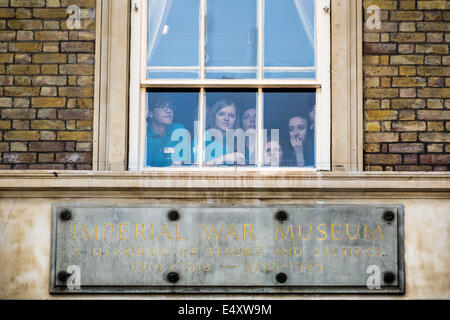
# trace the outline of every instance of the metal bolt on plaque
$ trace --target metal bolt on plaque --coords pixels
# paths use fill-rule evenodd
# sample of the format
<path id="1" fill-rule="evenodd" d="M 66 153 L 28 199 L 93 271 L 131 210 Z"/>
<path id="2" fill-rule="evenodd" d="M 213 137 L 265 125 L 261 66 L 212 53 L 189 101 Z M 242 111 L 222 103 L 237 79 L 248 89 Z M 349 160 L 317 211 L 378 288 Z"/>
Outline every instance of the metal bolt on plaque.
<path id="1" fill-rule="evenodd" d="M 168 282 L 173 283 L 175 283 L 179 281 L 179 277 L 178 273 L 174 272 L 169 272 L 166 278 Z"/>
<path id="2" fill-rule="evenodd" d="M 288 216 L 288 214 L 284 211 L 278 211 L 276 214 L 276 219 L 282 222 L 286 220 L 287 220 Z"/>
<path id="3" fill-rule="evenodd" d="M 72 216 L 71 213 L 71 211 L 67 209 L 65 209 L 60 212 L 60 216 L 61 220 L 66 221 L 70 220 Z"/>
<path id="4" fill-rule="evenodd" d="M 178 220 L 180 216 L 178 212 L 179 211 L 173 210 L 169 212 L 168 215 L 169 220 L 173 221 L 177 221 Z"/>
<path id="5" fill-rule="evenodd" d="M 64 283 L 66 283 L 69 278 L 71 275 L 71 274 L 65 271 L 60 271 L 58 274 L 58 280 Z"/>
<path id="6" fill-rule="evenodd" d="M 394 220 L 395 218 L 395 216 L 393 212 L 391 211 L 386 211 L 383 216 L 384 220 L 389 222 Z"/>
<path id="7" fill-rule="evenodd" d="M 383 279 L 385 283 L 391 283 L 395 280 L 395 276 L 394 273 L 388 271 L 384 273 Z"/>
<path id="8" fill-rule="evenodd" d="M 276 278 L 277 282 L 281 283 L 285 283 L 287 280 L 287 275 L 284 273 L 278 273 L 276 276 Z"/>

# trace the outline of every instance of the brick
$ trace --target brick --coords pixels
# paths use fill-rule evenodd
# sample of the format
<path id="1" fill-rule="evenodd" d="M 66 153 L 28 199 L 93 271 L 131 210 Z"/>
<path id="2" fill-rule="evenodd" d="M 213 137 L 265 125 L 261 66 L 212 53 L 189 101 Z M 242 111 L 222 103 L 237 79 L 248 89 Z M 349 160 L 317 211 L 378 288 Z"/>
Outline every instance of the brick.
<path id="1" fill-rule="evenodd" d="M 399 8 L 403 10 L 411 10 L 416 8 L 416 1 L 414 0 L 410 0 L 404 1 L 406 0 L 401 0 L 400 2 L 400 6 Z"/>
<path id="2" fill-rule="evenodd" d="M 15 98 L 14 101 L 14 107 L 17 108 L 28 108 L 30 105 L 30 99 L 28 98 Z"/>
<path id="3" fill-rule="evenodd" d="M 399 143 L 397 144 L 390 144 L 389 147 L 389 152 L 396 153 L 422 153 L 426 150 L 424 144 L 420 143 Z"/>
<path id="4" fill-rule="evenodd" d="M 94 95 L 94 91 L 92 87 L 60 87 L 59 90 L 59 94 L 60 96 L 69 97 L 91 97 Z"/>
<path id="5" fill-rule="evenodd" d="M 414 120 L 416 119 L 416 115 L 415 110 L 400 110 L 399 113 L 399 120 Z"/>
<path id="6" fill-rule="evenodd" d="M 419 141 L 426 142 L 438 142 L 449 143 L 450 141 L 450 132 L 434 133 L 436 132 L 430 133 L 426 133 L 419 133 Z"/>
<path id="7" fill-rule="evenodd" d="M 415 132 L 404 132 L 400 134 L 400 141 L 405 142 L 413 142 L 417 141 L 417 133 Z"/>
<path id="8" fill-rule="evenodd" d="M 425 65 L 440 65 L 442 63 L 441 56 L 426 56 L 425 59 Z"/>
<path id="9" fill-rule="evenodd" d="M 16 36 L 16 32 L 14 31 L 7 31 L 3 30 L 1 31 L 0 32 L 0 41 L 10 41 L 15 40 Z"/>
<path id="10" fill-rule="evenodd" d="M 68 32 L 64 31 L 39 31 L 35 32 L 35 39 L 41 41 L 57 41 L 68 40 Z"/>
<path id="11" fill-rule="evenodd" d="M 67 15 L 66 8 L 44 8 L 42 9 L 33 9 L 33 15 L 35 18 L 54 19 L 63 18 L 67 18 Z"/>
<path id="12" fill-rule="evenodd" d="M 364 131 L 367 132 L 377 132 L 381 131 L 381 127 L 379 122 L 365 122 L 364 125 Z"/>
<path id="13" fill-rule="evenodd" d="M 367 110 L 365 113 L 366 120 L 372 121 L 377 120 L 393 120 L 397 119 L 398 116 L 397 111 L 389 110 Z"/>
<path id="14" fill-rule="evenodd" d="M 91 153 L 85 153 L 77 152 L 69 153 L 65 152 L 67 153 L 57 153 L 55 162 L 58 163 L 89 163 L 93 160 L 92 159 Z"/>
<path id="15" fill-rule="evenodd" d="M 57 133 L 57 140 L 66 141 L 92 141 L 92 132 L 78 131 L 76 132 L 62 131 Z"/>
<path id="16" fill-rule="evenodd" d="M 440 121 L 428 121 L 427 124 L 427 131 L 444 131 L 444 123 Z"/>
<path id="17" fill-rule="evenodd" d="M 57 63 L 66 63 L 67 61 L 67 56 L 66 54 L 54 53 L 44 53 L 42 54 L 34 54 L 33 57 L 33 63 L 41 64 L 44 63 L 48 64 Z"/>
<path id="18" fill-rule="evenodd" d="M 416 67 L 414 66 L 400 66 L 399 69 L 399 75 L 402 76 L 411 76 L 416 75 Z"/>
<path id="19" fill-rule="evenodd" d="M 400 164 L 402 163 L 402 159 L 401 155 L 397 154 L 366 154 L 365 157 L 365 161 L 366 163 L 375 164 Z"/>
<path id="20" fill-rule="evenodd" d="M 16 8 L 16 14 L 15 18 L 18 19 L 28 19 L 32 17 L 32 13 L 31 9 L 25 8 Z"/>
<path id="21" fill-rule="evenodd" d="M 430 98 L 450 98 L 450 88 L 421 88 L 420 90 L 419 88 L 417 93 L 419 97 Z"/>
<path id="22" fill-rule="evenodd" d="M 397 76 L 398 74 L 398 68 L 389 66 L 384 67 L 380 66 L 366 66 L 364 69 L 364 74 L 370 76 Z"/>
<path id="23" fill-rule="evenodd" d="M 95 47 L 93 42 L 92 41 L 86 42 L 78 42 L 72 41 L 70 42 L 62 42 L 61 45 L 61 51 L 64 52 L 94 52 Z"/>
<path id="24" fill-rule="evenodd" d="M 394 42 L 415 42 L 413 43 L 421 42 L 425 42 L 426 38 L 426 37 L 425 33 L 395 33 L 391 35 L 391 41 Z"/>
<path id="25" fill-rule="evenodd" d="M 32 101 L 32 105 L 33 107 L 42 108 L 58 108 L 65 107 L 66 103 L 66 99 L 64 98 L 58 98 L 49 97 L 45 98 L 33 98 Z"/>
<path id="26" fill-rule="evenodd" d="M 416 25 L 417 31 L 423 31 L 442 32 L 446 31 L 446 32 L 450 31 L 450 27 L 448 23 L 449 22 L 417 22 Z"/>
<path id="27" fill-rule="evenodd" d="M 421 76 L 446 76 L 450 75 L 450 66 L 418 66 L 417 69 L 417 74 Z"/>
<path id="28" fill-rule="evenodd" d="M 394 132 L 372 132 L 370 133 L 365 133 L 365 142 L 369 143 L 386 142 L 397 142 L 399 139 L 399 134 Z"/>
<path id="29" fill-rule="evenodd" d="M 31 42 L 19 42 L 21 43 L 16 42 L 13 42 L 9 43 L 9 48 L 10 52 L 40 52 L 42 49 L 42 45 L 41 43 Z"/>
<path id="30" fill-rule="evenodd" d="M 93 65 L 79 64 L 72 64 L 74 65 L 69 64 L 59 65 L 59 73 L 61 74 L 76 75 L 93 75 L 94 71 L 94 67 Z"/>
<path id="31" fill-rule="evenodd" d="M 392 79 L 392 86 L 395 87 L 422 87 L 426 86 L 427 82 L 427 79 L 422 77 L 396 77 Z"/>
<path id="32" fill-rule="evenodd" d="M 393 43 L 364 43 L 364 54 L 369 55 L 389 54 L 393 54 L 396 53 L 397 47 L 397 45 Z"/>
<path id="33" fill-rule="evenodd" d="M 11 142 L 10 146 L 10 150 L 5 150 L 8 151 L 17 151 L 21 152 L 28 151 L 28 149 L 27 142 Z"/>
<path id="34" fill-rule="evenodd" d="M 395 131 L 426 131 L 426 122 L 418 121 L 398 121 L 392 123 L 392 130 Z"/>
<path id="35" fill-rule="evenodd" d="M 0 85 L 3 86 L 12 85 L 13 83 L 12 84 L 13 80 L 13 77 L 11 76 L 0 76 Z"/>
<path id="36" fill-rule="evenodd" d="M 34 120 L 32 121 L 31 122 L 31 129 L 36 130 L 61 130 L 65 129 L 65 126 L 64 121 L 58 120 Z"/>
<path id="37" fill-rule="evenodd" d="M 36 162 L 36 154 L 34 153 L 19 153 L 13 152 L 15 153 L 4 153 L 3 156 L 3 162 L 6 163 L 32 163 Z"/>
<path id="38" fill-rule="evenodd" d="M 450 154 L 421 154 L 423 155 L 419 155 L 419 160 L 420 164 L 427 164 L 434 165 L 438 164 L 439 165 L 450 165 Z"/>
<path id="39" fill-rule="evenodd" d="M 427 82 L 429 87 L 443 87 L 445 86 L 445 82 L 443 77 L 430 77 Z"/>
<path id="40" fill-rule="evenodd" d="M 38 154 L 38 162 L 41 163 L 50 163 L 54 162 L 54 157 L 55 157 L 54 153 L 40 153 L 42 154 Z"/>
<path id="41" fill-rule="evenodd" d="M 450 110 L 418 110 L 417 113 L 417 118 L 421 120 L 450 120 Z"/>
<path id="42" fill-rule="evenodd" d="M 0 120 L 0 130 L 7 130 L 11 129 L 11 121 L 7 120 Z"/>
<path id="43" fill-rule="evenodd" d="M 40 87 L 5 87 L 4 90 L 5 90 L 4 94 L 5 96 L 22 97 L 38 96 L 40 91 Z"/>
<path id="44" fill-rule="evenodd" d="M 404 65 L 423 64 L 424 62 L 424 57 L 420 55 L 393 55 L 390 60 L 391 64 L 396 65 Z"/>
<path id="45" fill-rule="evenodd" d="M 395 168 L 396 171 L 431 171 L 433 167 L 429 166 L 411 165 L 396 165 Z"/>
<path id="46" fill-rule="evenodd" d="M 12 109 L 3 109 L 2 112 L 2 118 L 5 119 L 34 119 L 36 114 L 36 111 L 32 109 L 21 109 L 16 108 Z"/>
<path id="47" fill-rule="evenodd" d="M 36 131 L 8 131 L 4 133 L 4 140 L 9 141 L 24 141 L 39 140 L 39 133 Z"/>
<path id="48" fill-rule="evenodd" d="M 0 107 L 11 107 L 12 105 L 12 98 L 6 97 L 0 97 Z"/>
<path id="49" fill-rule="evenodd" d="M 28 75 L 33 74 L 39 74 L 40 72 L 40 66 L 38 65 L 8 65 L 7 68 L 7 73 L 10 74 L 24 74 Z"/>
<path id="50" fill-rule="evenodd" d="M 422 12 L 414 11 L 392 11 L 391 14 L 390 20 L 393 21 L 418 21 L 423 19 L 423 14 Z"/>
<path id="51" fill-rule="evenodd" d="M 18 30 L 41 30 L 43 25 L 42 21 L 40 20 L 8 20 L 8 27 L 9 29 Z"/>
<path id="52" fill-rule="evenodd" d="M 399 96 L 399 92 L 398 89 L 366 89 L 365 92 L 365 96 L 368 98 L 395 98 Z"/>
<path id="53" fill-rule="evenodd" d="M 447 1 L 433 1 L 427 0 L 429 1 L 418 1 L 417 4 L 417 9 L 422 10 L 442 9 L 446 9 L 447 7 Z"/>
<path id="54" fill-rule="evenodd" d="M 45 5 L 45 0 L 10 0 L 10 6 L 13 7 L 44 7 Z"/>
<path id="55" fill-rule="evenodd" d="M 420 45 L 422 44 L 417 44 L 416 47 L 416 53 L 435 54 L 447 54 L 449 53 L 449 49 L 447 44 L 426 44 Z"/>
<path id="56" fill-rule="evenodd" d="M 440 109 L 444 108 L 444 100 L 442 99 L 428 99 L 427 102 L 427 108 L 434 109 Z"/>
<path id="57" fill-rule="evenodd" d="M 93 118 L 93 112 L 92 110 L 84 109 L 66 109 L 64 110 L 60 110 L 58 113 L 58 117 L 59 119 L 68 120 L 89 120 Z"/>
<path id="58" fill-rule="evenodd" d="M 14 62 L 17 64 L 30 64 L 32 60 L 31 55 L 30 53 L 17 53 L 16 55 L 15 53 L 15 58 Z"/>
<path id="59" fill-rule="evenodd" d="M 364 144 L 364 151 L 368 153 L 376 153 L 380 152 L 380 145 L 378 144 Z"/>
<path id="60" fill-rule="evenodd" d="M 63 76 L 37 76 L 33 77 L 33 85 L 41 86 L 44 85 L 51 85 L 62 86 L 67 85 L 67 77 Z"/>

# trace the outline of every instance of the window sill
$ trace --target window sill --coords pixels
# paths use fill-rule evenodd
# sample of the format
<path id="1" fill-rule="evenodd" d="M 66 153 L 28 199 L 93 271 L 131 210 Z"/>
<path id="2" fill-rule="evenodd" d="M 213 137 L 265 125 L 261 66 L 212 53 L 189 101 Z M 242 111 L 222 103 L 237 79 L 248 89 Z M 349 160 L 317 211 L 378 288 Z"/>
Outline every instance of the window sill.
<path id="1" fill-rule="evenodd" d="M 270 191 L 283 193 L 324 191 L 331 192 L 416 192 L 447 192 L 447 197 L 450 190 L 450 173 L 442 172 L 317 172 L 281 171 L 238 172 L 211 172 L 189 171 L 157 172 L 145 172 L 141 173 L 129 172 L 83 171 L 44 171 L 0 170 L 0 190 L 5 191 L 12 190 L 35 191 L 41 190 L 66 191 L 98 190 L 111 191 L 147 191 L 188 192 L 193 191 L 216 192 L 224 191 L 237 192 L 251 192 Z"/>

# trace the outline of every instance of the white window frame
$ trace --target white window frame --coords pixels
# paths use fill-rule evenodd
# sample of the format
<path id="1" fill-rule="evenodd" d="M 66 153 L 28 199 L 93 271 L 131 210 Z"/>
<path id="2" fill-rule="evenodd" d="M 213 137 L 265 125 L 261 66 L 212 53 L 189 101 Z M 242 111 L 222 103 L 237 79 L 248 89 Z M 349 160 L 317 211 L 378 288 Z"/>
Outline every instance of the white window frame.
<path id="1" fill-rule="evenodd" d="M 330 150 L 331 119 L 330 76 L 330 0 L 316 0 L 316 80 L 280 79 L 262 79 L 263 40 L 262 28 L 258 28 L 258 73 L 259 79 L 193 79 L 146 79 L 147 39 L 147 0 L 132 0 L 131 7 L 130 83 L 129 94 L 130 98 L 129 121 L 129 157 L 128 170 L 133 171 L 169 171 L 173 170 L 192 171 L 309 171 L 330 170 L 331 165 Z M 222 89 L 257 89 L 258 93 L 257 120 L 258 129 L 263 127 L 262 97 L 263 89 L 275 88 L 284 89 L 297 89 L 312 88 L 316 89 L 316 156 L 314 168 L 290 167 L 263 167 L 260 160 L 257 166 L 207 167 L 202 165 L 204 123 L 204 93 L 207 88 Z M 146 128 L 146 92 L 147 88 L 161 89 L 198 88 L 200 93 L 199 106 L 199 165 L 195 167 L 145 167 Z M 205 35 L 205 6 L 206 0 L 201 0 L 201 11 L 200 32 Z M 200 58 L 201 74 L 204 75 L 204 39 L 204 35 L 200 40 Z M 257 134 L 258 140 L 257 145 L 258 159 L 262 159 L 262 153 L 263 136 L 259 130 Z M 259 26 L 263 24 L 262 0 L 258 0 L 258 20 Z"/>

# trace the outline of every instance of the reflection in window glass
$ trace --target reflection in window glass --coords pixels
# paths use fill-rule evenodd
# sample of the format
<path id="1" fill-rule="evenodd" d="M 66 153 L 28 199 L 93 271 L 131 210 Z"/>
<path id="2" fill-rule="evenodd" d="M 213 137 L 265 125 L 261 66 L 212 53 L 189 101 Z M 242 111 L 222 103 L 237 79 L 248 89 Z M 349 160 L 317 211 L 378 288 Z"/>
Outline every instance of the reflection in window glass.
<path id="1" fill-rule="evenodd" d="M 146 142 L 146 166 L 155 167 L 184 166 L 188 166 L 197 163 L 193 148 L 197 130 L 199 91 L 147 91 L 147 119 Z"/>
<path id="2" fill-rule="evenodd" d="M 264 55 L 264 77 L 267 78 L 315 78 L 315 0 L 265 0 Z M 308 69 L 306 73 L 294 73 L 278 69 L 281 67 L 312 67 L 312 72 Z"/>
<path id="3" fill-rule="evenodd" d="M 184 0 L 180 1 L 168 0 L 148 0 L 148 21 L 147 54 L 148 78 L 199 78 L 199 18 L 200 14 L 199 9 L 199 0 Z M 185 68 L 181 72 L 172 68 L 181 66 Z M 155 71 L 155 75 L 151 74 Z"/>
<path id="4" fill-rule="evenodd" d="M 257 0 L 207 0 L 206 43 L 206 62 L 207 78 L 233 79 L 238 78 L 256 78 L 257 52 Z M 226 70 L 219 68 L 224 66 L 229 67 L 242 67 L 232 70 Z"/>
<path id="5" fill-rule="evenodd" d="M 252 166 L 256 165 L 256 132 L 257 114 L 256 109 L 257 95 L 256 91 L 237 92 L 217 91 L 206 91 L 206 115 L 204 157 L 205 166 L 218 166 L 229 165 Z"/>
<path id="6" fill-rule="evenodd" d="M 264 107 L 264 126 L 265 132 L 264 136 L 263 157 L 264 166 L 279 167 L 315 167 L 315 90 L 289 91 L 270 91 L 268 90 L 263 93 Z"/>

